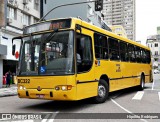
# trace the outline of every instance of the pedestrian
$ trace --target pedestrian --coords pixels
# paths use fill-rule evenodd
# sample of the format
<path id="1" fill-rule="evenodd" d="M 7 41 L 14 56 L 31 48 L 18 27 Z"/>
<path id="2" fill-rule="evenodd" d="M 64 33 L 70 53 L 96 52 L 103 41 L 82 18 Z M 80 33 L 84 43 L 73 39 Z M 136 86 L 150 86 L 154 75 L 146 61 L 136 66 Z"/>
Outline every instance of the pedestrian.
<path id="1" fill-rule="evenodd" d="M 10 70 L 6 73 L 5 77 L 6 75 L 6 87 L 10 87 L 11 74 Z"/>

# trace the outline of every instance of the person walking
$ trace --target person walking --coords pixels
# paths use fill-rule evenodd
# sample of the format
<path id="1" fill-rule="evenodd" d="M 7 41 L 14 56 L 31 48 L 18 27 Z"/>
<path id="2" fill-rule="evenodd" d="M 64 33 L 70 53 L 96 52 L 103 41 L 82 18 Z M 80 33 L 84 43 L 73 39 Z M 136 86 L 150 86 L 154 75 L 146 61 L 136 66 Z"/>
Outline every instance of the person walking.
<path id="1" fill-rule="evenodd" d="M 10 69 L 6 74 L 6 87 L 10 87 L 11 74 Z"/>

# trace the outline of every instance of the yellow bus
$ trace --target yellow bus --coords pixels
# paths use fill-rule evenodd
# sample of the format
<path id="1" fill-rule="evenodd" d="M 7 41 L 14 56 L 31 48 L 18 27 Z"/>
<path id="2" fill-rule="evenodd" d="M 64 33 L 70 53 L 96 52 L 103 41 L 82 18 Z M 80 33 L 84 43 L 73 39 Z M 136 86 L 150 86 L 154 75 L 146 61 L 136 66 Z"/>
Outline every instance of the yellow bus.
<path id="1" fill-rule="evenodd" d="M 88 23 L 80 19 L 76 18 L 65 18 L 61 19 L 57 19 L 44 21 L 25 27 L 24 30 L 23 36 L 13 38 L 12 43 L 12 52 L 14 56 L 16 48 L 14 41 L 17 40 L 21 41 L 19 63 L 17 79 L 18 81 L 18 94 L 19 98 L 43 99 L 56 100 L 66 100 L 64 101 L 73 100 L 79 100 L 87 98 L 93 98 L 97 103 L 101 103 L 106 101 L 110 92 L 135 86 L 137 86 L 141 89 L 143 89 L 146 82 L 152 82 L 151 62 L 151 58 L 150 49 L 142 45 L 130 40 L 126 38 L 121 37 L 113 33 Z"/>

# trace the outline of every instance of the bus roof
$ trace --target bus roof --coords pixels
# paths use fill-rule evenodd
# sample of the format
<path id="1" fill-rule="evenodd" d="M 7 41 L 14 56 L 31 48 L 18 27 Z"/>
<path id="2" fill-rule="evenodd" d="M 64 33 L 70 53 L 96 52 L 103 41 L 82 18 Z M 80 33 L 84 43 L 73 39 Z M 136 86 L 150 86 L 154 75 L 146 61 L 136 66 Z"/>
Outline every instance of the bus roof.
<path id="1" fill-rule="evenodd" d="M 82 26 L 86 28 L 93 30 L 91 31 L 96 31 L 97 32 L 105 35 L 108 36 L 115 38 L 119 40 L 125 41 L 126 42 L 140 47 L 145 49 L 149 50 L 151 49 L 147 47 L 132 40 L 119 36 L 116 34 L 112 32 L 108 31 L 104 29 L 91 24 L 85 21 L 78 18 L 72 17 L 68 17 L 66 18 L 60 18 L 52 19 L 44 21 L 38 22 L 34 24 L 30 25 L 30 26 L 41 23 L 46 22 L 47 22 L 51 21 L 56 20 L 71 19 L 75 21 L 75 23 L 81 23 L 81 27 Z"/>

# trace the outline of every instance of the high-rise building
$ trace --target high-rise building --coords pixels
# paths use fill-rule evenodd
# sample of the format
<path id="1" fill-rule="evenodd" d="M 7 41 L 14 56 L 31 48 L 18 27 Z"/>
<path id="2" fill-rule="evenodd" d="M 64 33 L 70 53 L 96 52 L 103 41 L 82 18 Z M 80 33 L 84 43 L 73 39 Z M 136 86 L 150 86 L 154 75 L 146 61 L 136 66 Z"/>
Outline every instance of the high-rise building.
<path id="1" fill-rule="evenodd" d="M 107 23 L 109 25 L 122 25 L 126 31 L 127 35 L 128 38 L 132 40 L 135 40 L 135 27 L 136 29 L 135 24 L 135 0 L 104 0 L 104 4 L 103 11 L 104 17 L 105 15 L 104 19 Z"/>
<path id="2" fill-rule="evenodd" d="M 23 31 L 22 29 L 26 26 L 34 23 L 39 20 L 40 16 L 40 1 L 38 0 L 0 0 L 0 18 L 1 16 L 0 23 L 0 87 L 2 87 L 3 79 L 3 75 L 9 70 L 12 72 L 16 73 L 16 70 L 18 62 L 18 57 L 13 56 L 12 53 L 12 39 L 13 37 L 22 35 Z M 16 53 L 19 54 L 20 44 L 21 43 L 17 41 L 13 43 L 16 43 Z"/>

